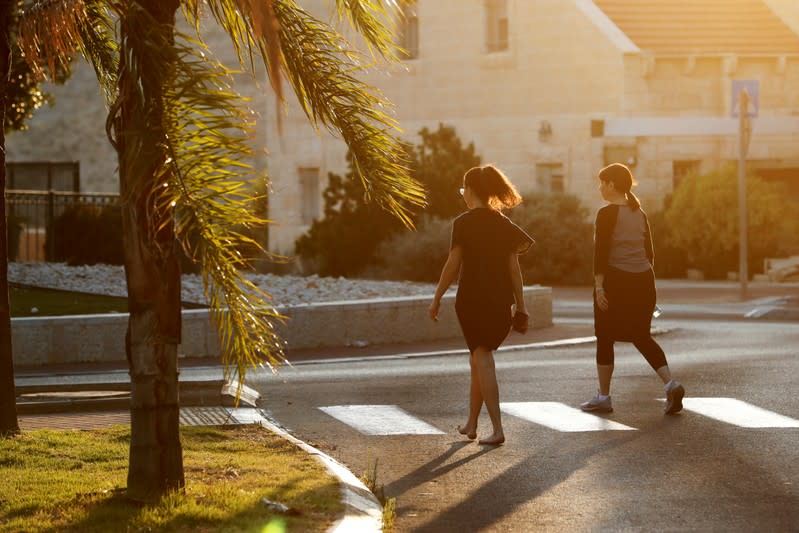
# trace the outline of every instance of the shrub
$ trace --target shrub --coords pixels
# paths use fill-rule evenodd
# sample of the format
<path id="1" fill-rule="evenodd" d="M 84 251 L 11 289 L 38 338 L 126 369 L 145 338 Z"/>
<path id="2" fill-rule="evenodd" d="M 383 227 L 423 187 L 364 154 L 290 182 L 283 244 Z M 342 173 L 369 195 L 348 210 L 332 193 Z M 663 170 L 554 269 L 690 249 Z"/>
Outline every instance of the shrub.
<path id="1" fill-rule="evenodd" d="M 367 204 L 364 198 L 364 188 L 360 180 L 354 178 L 351 171 L 346 178 L 333 174 L 329 174 L 329 184 L 324 193 L 325 205 L 325 218 L 314 222 L 308 232 L 300 237 L 296 242 L 296 252 L 302 259 L 303 270 L 307 273 L 313 272 L 323 276 L 352 276 L 359 272 L 372 261 L 375 249 L 381 241 L 397 231 L 401 227 L 401 223 L 389 214 L 374 204 Z"/>
<path id="2" fill-rule="evenodd" d="M 363 271 L 363 275 L 370 278 L 427 282 L 437 282 L 442 268 L 448 256 L 451 233 L 451 221 L 430 217 L 426 217 L 420 221 L 417 231 L 407 230 L 399 232 L 383 242 L 377 247 L 373 263 Z"/>
<path id="3" fill-rule="evenodd" d="M 69 207 L 60 215 L 53 220 L 47 231 L 45 248 L 48 252 L 48 260 L 66 263 L 70 265 L 90 265 L 99 263 L 112 264 L 123 264 L 122 227 L 121 212 L 118 206 L 95 206 L 79 205 Z"/>
<path id="4" fill-rule="evenodd" d="M 582 285 L 591 283 L 593 239 L 593 228 L 588 216 L 588 211 L 576 196 L 568 194 L 548 194 L 538 193 L 524 197 L 522 205 L 515 208 L 508 213 L 509 217 L 535 239 L 536 243 L 529 252 L 519 257 L 525 284 L 577 284 Z"/>
<path id="5" fill-rule="evenodd" d="M 665 224 L 669 227 L 666 244 L 684 252 L 688 267 L 702 270 L 708 279 L 725 278 L 727 272 L 738 270 L 739 239 L 738 180 L 736 166 L 728 166 L 721 171 L 699 176 L 684 183 L 675 192 L 671 202 L 664 214 Z M 789 195 L 782 184 L 769 182 L 750 174 L 747 179 L 748 251 L 748 268 L 750 273 L 762 271 L 764 258 L 785 254 L 796 238 L 797 221 L 789 204 Z"/>
<path id="6" fill-rule="evenodd" d="M 329 173 L 329 183 L 324 192 L 324 218 L 314 222 L 308 232 L 300 237 L 295 244 L 296 253 L 301 257 L 303 270 L 326 276 L 352 276 L 363 273 L 367 266 L 372 273 L 382 272 L 395 277 L 401 274 L 393 273 L 394 266 L 381 263 L 381 253 L 376 252 L 378 246 L 403 230 L 402 225 L 392 216 L 375 205 L 366 203 L 364 186 L 354 175 L 351 168 L 345 177 Z M 409 149 L 411 175 L 423 185 L 427 193 L 428 206 L 423 213 L 416 212 L 414 218 L 417 225 L 424 224 L 425 217 L 435 216 L 451 218 L 464 210 L 463 200 L 458 191 L 461 186 L 463 175 L 469 168 L 480 164 L 480 158 L 476 156 L 473 144 L 464 147 L 453 128 L 440 124 L 436 132 L 423 128 L 419 133 L 422 139 L 421 145 Z M 422 234 L 417 232 L 403 233 L 404 237 L 398 236 L 400 246 L 410 245 Z M 406 269 L 406 275 L 419 276 Z"/>
<path id="7" fill-rule="evenodd" d="M 540 283 L 575 284 L 590 284 L 592 264 L 592 226 L 587 217 L 587 210 L 576 197 L 568 195 L 540 195 L 525 196 L 524 204 L 508 212 L 510 218 L 536 239 L 536 245 L 526 254 L 519 257 L 526 284 Z M 379 245 L 375 254 L 376 261 L 362 273 L 367 277 L 426 282 L 436 282 L 448 255 L 451 233 L 451 221 L 426 216 L 422 221 L 417 232 L 402 231 Z"/>
<path id="8" fill-rule="evenodd" d="M 655 259 L 654 266 L 655 273 L 658 278 L 681 278 L 685 276 L 687 268 L 689 268 L 687 259 L 683 250 L 673 245 L 670 235 L 671 231 L 671 227 L 666 223 L 665 216 L 665 210 L 671 201 L 668 197 L 665 202 L 666 208 L 653 214 L 648 214 L 652 234 Z"/>
<path id="9" fill-rule="evenodd" d="M 464 203 L 459 191 L 462 186 L 463 177 L 467 170 L 481 164 L 481 159 L 476 155 L 473 143 L 464 147 L 454 128 L 446 126 L 440 123 L 437 130 L 432 131 L 425 127 L 418 133 L 422 140 L 411 153 L 411 175 L 425 187 L 428 205 L 423 213 L 426 215 L 450 219 L 464 211 Z"/>

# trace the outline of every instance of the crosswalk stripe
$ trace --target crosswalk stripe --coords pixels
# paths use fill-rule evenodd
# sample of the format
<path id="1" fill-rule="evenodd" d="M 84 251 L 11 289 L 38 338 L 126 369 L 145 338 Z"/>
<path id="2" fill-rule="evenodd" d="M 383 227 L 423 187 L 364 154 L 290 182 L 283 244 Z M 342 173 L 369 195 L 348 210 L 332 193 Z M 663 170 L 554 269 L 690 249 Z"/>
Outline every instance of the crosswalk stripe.
<path id="1" fill-rule="evenodd" d="M 732 398 L 717 397 L 701 398 L 692 397 L 683 399 L 684 408 L 701 415 L 733 425 L 749 428 L 799 428 L 799 420 L 794 419 L 756 406 L 743 401 Z"/>
<path id="2" fill-rule="evenodd" d="M 438 429 L 415 417 L 395 405 L 341 405 L 333 406 L 319 407 L 320 410 L 346 424 L 367 435 L 402 435 L 413 434 L 420 435 L 427 434 L 431 435 L 444 433 Z"/>
<path id="3" fill-rule="evenodd" d="M 583 412 L 579 410 L 558 402 L 511 402 L 500 404 L 501 410 L 506 413 L 559 431 L 568 432 L 602 431 L 611 430 L 635 430 L 635 428 Z"/>

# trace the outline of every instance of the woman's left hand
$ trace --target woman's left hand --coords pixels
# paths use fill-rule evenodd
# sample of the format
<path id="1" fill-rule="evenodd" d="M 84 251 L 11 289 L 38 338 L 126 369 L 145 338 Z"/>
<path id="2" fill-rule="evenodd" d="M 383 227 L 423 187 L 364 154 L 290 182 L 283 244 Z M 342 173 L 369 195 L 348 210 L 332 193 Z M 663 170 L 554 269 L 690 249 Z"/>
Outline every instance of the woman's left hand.
<path id="1" fill-rule="evenodd" d="M 597 288 L 595 292 L 596 296 L 596 302 L 599 309 L 603 311 L 607 311 L 608 307 L 608 301 L 605 292 L 604 288 Z"/>
<path id="2" fill-rule="evenodd" d="M 437 300 L 433 300 L 428 309 L 428 314 L 431 319 L 436 322 L 438 321 L 438 317 L 440 306 L 440 301 Z"/>

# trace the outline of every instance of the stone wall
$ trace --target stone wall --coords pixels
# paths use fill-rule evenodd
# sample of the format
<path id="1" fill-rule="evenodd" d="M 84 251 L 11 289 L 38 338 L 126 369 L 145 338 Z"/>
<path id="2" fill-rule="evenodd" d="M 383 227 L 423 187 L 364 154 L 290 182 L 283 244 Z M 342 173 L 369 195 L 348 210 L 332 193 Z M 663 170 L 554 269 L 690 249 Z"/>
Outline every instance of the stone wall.
<path id="1" fill-rule="evenodd" d="M 443 297 L 439 322 L 434 323 L 426 315 L 431 296 L 322 303 L 286 307 L 279 310 L 289 318 L 278 330 L 290 350 L 348 346 L 366 344 L 390 344 L 415 343 L 456 338 L 461 335 L 454 309 L 454 294 Z M 119 363 L 126 360 L 124 342 L 128 319 L 127 314 L 55 317 L 12 318 L 12 337 L 15 366 L 103 362 Z M 207 310 L 185 310 L 183 314 L 183 342 L 178 349 L 181 357 L 219 357 L 218 340 Z M 531 318 L 531 328 L 544 328 L 552 325 L 552 300 L 550 287 L 525 287 L 525 299 Z"/>

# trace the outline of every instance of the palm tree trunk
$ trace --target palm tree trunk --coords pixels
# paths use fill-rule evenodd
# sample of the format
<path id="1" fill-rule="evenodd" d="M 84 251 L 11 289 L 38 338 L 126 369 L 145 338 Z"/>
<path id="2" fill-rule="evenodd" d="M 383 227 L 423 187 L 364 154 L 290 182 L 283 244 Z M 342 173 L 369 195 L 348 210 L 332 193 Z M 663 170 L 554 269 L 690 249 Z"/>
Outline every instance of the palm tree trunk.
<path id="1" fill-rule="evenodd" d="M 123 236 L 130 316 L 126 338 L 126 351 L 131 379 L 131 437 L 128 479 L 128 497 L 140 501 L 153 501 L 165 493 L 185 486 L 179 430 L 179 411 L 177 349 L 181 339 L 180 270 L 176 253 L 173 227 L 168 214 L 160 213 L 166 220 L 153 220 L 152 193 L 163 182 L 164 176 L 157 177 L 155 171 L 165 158 L 159 141 L 164 135 L 159 129 L 163 112 L 160 89 L 167 80 L 155 79 L 148 73 L 148 99 L 143 110 L 135 98 L 123 99 L 115 128 L 118 134 L 117 147 L 120 164 L 120 187 L 123 199 Z M 149 134 L 135 140 L 143 145 L 137 156 L 153 162 L 148 167 L 153 171 L 132 176 L 129 146 L 135 141 L 125 134 L 134 117 L 148 116 Z M 136 0 L 161 24 L 160 29 L 171 37 L 174 31 L 176 0 Z M 124 65 L 128 52 L 124 17 L 121 22 L 122 34 L 120 94 L 134 94 L 125 90 L 125 84 L 131 82 Z"/>
<path id="2" fill-rule="evenodd" d="M 13 0 L 0 0 L 0 436 L 18 433 L 19 429 L 16 408 L 16 400 L 13 365 L 8 278 L 8 257 L 7 224 L 5 198 L 6 183 L 5 160 L 5 140 L 4 129 L 7 98 L 7 83 L 11 63 L 9 38 Z"/>

